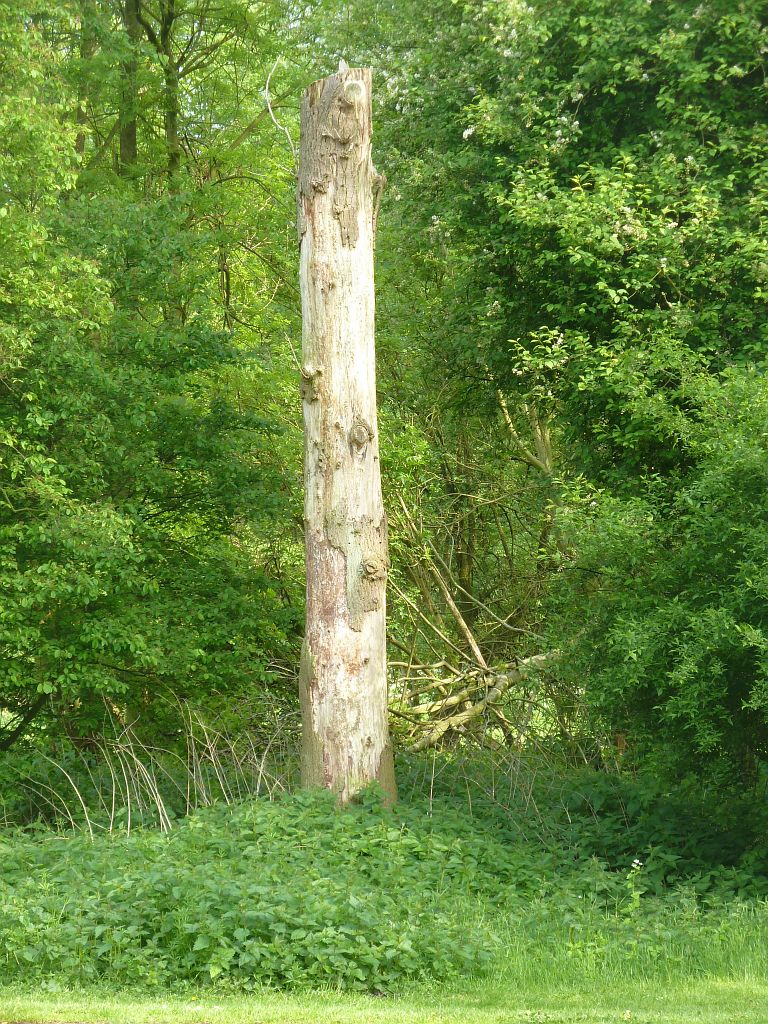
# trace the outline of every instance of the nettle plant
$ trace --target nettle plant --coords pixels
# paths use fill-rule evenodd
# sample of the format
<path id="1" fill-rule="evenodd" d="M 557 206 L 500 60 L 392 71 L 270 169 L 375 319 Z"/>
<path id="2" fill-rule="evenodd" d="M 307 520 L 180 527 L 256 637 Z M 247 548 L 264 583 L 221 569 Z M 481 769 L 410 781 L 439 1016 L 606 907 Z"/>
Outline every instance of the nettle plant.
<path id="1" fill-rule="evenodd" d="M 491 938 L 456 910 L 457 892 L 467 901 L 488 899 L 496 884 L 494 861 L 508 862 L 502 845 L 467 830 L 457 814 L 427 825 L 421 813 L 406 820 L 382 809 L 380 795 L 374 792 L 342 814 L 330 793 L 303 793 L 277 802 L 254 801 L 232 808 L 219 806 L 186 818 L 168 837 L 148 831 L 125 838 L 56 837 L 3 843 L 4 872 L 0 888 L 1 976 L 55 977 L 75 982 L 107 977 L 112 981 L 160 984 L 196 981 L 249 989 L 263 984 L 284 987 L 323 985 L 384 991 L 407 979 L 443 978 L 482 968 L 490 956 Z"/>

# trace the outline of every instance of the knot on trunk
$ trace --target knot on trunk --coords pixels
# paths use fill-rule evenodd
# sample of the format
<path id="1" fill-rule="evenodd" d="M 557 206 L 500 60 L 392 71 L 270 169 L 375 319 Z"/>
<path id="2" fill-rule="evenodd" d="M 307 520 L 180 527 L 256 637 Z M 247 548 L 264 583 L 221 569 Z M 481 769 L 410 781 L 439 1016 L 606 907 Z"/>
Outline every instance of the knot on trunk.
<path id="1" fill-rule="evenodd" d="M 349 441 L 353 454 L 363 455 L 366 447 L 373 438 L 373 430 L 369 423 L 361 417 L 356 416 L 349 431 Z"/>
<path id="2" fill-rule="evenodd" d="M 301 376 L 300 389 L 302 399 L 308 402 L 315 402 L 320 398 L 322 369 L 312 367 L 311 365 L 305 364 L 301 369 Z"/>
<path id="3" fill-rule="evenodd" d="M 364 83 L 358 80 L 347 80 L 342 87 L 339 101 L 341 105 L 352 107 L 356 104 L 362 104 L 366 98 L 366 91 Z"/>
<path id="4" fill-rule="evenodd" d="M 370 555 L 365 557 L 363 564 L 363 573 L 366 578 L 370 580 L 385 580 L 387 576 L 387 561 L 378 555 Z"/>

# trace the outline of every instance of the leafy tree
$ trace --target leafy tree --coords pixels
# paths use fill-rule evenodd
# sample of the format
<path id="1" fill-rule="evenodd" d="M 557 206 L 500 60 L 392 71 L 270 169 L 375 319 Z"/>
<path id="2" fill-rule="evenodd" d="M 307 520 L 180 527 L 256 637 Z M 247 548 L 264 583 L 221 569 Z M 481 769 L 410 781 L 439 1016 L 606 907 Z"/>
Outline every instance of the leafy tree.
<path id="1" fill-rule="evenodd" d="M 735 393 L 740 373 L 758 381 L 766 346 L 765 319 L 765 3 L 702 2 L 613 4 L 576 0 L 523 4 L 466 2 L 377 6 L 375 53 L 387 79 L 389 122 L 381 161 L 396 185 L 381 223 L 394 218 L 398 280 L 412 306 L 397 325 L 421 361 L 419 386 L 446 407 L 446 397 L 467 424 L 467 410 L 497 424 L 495 447 L 511 484 L 515 458 L 541 487 L 537 513 L 521 504 L 515 508 L 541 540 L 520 554 L 533 561 L 546 586 L 537 624 L 563 653 L 551 684 L 563 696 L 581 694 L 599 713 L 594 729 L 621 731 L 635 753 L 653 748 L 660 758 L 752 778 L 762 747 L 761 671 L 757 654 L 719 655 L 710 583 L 684 584 L 683 565 L 707 565 L 709 536 L 727 528 L 712 487 L 744 429 L 733 417 L 714 427 L 710 412 L 715 396 Z M 683 639 L 657 635 L 641 662 L 616 660 L 632 649 L 621 623 L 652 634 L 689 593 Z M 733 622 L 754 630 L 757 611 L 731 608 L 736 562 L 720 585 Z M 686 519 L 684 548 L 672 547 L 673 519 L 698 493 L 699 520 Z M 431 272 L 432 293 L 426 304 L 403 266 L 413 266 L 416 282 Z M 662 527 L 630 529 L 649 506 Z M 741 528 L 759 539 L 759 525 L 747 513 Z M 673 689 L 680 690 L 685 713 L 674 714 Z M 640 583 L 622 573 L 631 563 Z"/>
<path id="2" fill-rule="evenodd" d="M 247 47 L 256 31 L 276 28 L 279 4 L 247 17 L 237 8 L 165 4 L 154 28 L 142 4 L 2 7 L 2 135 L 11 142 L 2 154 L 2 389 L 3 457 L 0 466 L 0 528 L 4 601 L 0 629 L 0 743 L 8 747 L 34 721 L 85 734 L 99 723 L 104 697 L 129 720 L 169 692 L 201 702 L 269 684 L 273 664 L 293 657 L 298 622 L 295 564 L 289 541 L 274 558 L 275 518 L 290 516 L 296 487 L 285 465 L 294 442 L 284 424 L 287 364 L 274 364 L 294 315 L 281 252 L 267 242 L 282 223 L 290 173 L 272 142 L 259 149 L 254 140 L 265 118 L 241 97 L 268 72 Z M 178 71 L 178 81 L 169 81 L 168 52 Z M 133 15 L 145 29 L 146 39 L 136 33 Z M 159 55 L 152 36 L 169 50 Z"/>
<path id="3" fill-rule="evenodd" d="M 722 783 L 754 784 L 768 753 L 768 689 L 766 682 L 765 552 L 768 547 L 766 493 L 768 462 L 765 427 L 768 392 L 763 372 L 732 368 L 721 377 L 695 378 L 687 393 L 696 414 L 690 416 L 680 446 L 689 468 L 672 495 L 664 480 L 649 481 L 642 494 L 629 498 L 580 486 L 563 519 L 578 555 L 559 595 L 560 611 L 566 622 L 579 605 L 589 609 L 564 651 L 564 672 L 573 678 L 588 678 L 587 696 L 599 719 L 613 729 L 629 735 L 661 774 L 697 772 Z"/>

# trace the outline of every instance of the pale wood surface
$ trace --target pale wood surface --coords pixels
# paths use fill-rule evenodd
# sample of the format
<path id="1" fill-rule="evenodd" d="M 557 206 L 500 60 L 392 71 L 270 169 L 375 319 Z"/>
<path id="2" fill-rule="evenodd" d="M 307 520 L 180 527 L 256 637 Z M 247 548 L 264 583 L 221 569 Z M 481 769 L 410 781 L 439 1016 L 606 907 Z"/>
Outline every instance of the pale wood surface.
<path id="1" fill-rule="evenodd" d="M 323 785 L 339 793 L 342 802 L 374 779 L 395 799 L 394 776 L 388 730 L 385 632 L 387 556 L 387 525 L 381 494 L 375 384 L 373 237 L 373 191 L 379 180 L 371 161 L 371 70 L 346 69 L 310 85 L 302 102 L 298 206 L 302 314 L 302 393 L 305 430 L 305 524 L 307 584 L 307 618 L 301 669 L 302 739 L 302 777 L 305 785 Z"/>

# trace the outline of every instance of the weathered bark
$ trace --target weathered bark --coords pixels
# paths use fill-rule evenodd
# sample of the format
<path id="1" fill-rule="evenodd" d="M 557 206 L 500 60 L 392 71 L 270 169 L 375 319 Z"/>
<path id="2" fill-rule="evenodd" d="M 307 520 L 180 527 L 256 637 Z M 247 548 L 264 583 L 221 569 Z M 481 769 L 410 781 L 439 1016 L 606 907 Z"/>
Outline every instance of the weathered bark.
<path id="1" fill-rule="evenodd" d="M 302 393 L 305 430 L 305 527 L 307 583 L 307 619 L 300 678 L 303 728 L 302 783 L 328 787 L 344 802 L 369 783 L 378 781 L 391 801 L 396 797 L 392 752 L 388 734 L 385 632 L 385 591 L 388 566 L 387 525 L 381 494 L 375 390 L 373 251 L 374 215 L 373 191 L 381 182 L 371 162 L 371 70 L 345 69 L 308 87 L 302 102 L 298 209 L 303 335 Z"/>

